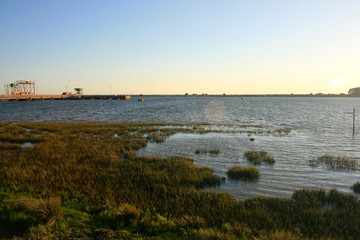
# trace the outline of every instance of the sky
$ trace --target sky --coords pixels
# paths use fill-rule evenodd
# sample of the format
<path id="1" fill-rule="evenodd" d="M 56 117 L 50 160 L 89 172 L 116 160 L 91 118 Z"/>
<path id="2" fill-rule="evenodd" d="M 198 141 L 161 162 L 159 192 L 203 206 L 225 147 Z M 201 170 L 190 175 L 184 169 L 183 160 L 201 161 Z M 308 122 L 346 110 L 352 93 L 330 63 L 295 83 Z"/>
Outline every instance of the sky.
<path id="1" fill-rule="evenodd" d="M 0 0 L 0 86 L 0 94 L 6 94 L 3 86 L 18 80 L 36 81 L 37 94 L 58 94 L 79 87 L 84 88 L 84 94 L 220 94 L 272 94 L 347 93 L 349 88 L 360 87 L 360 1 L 356 0 L 189 0 L 65 0 L 58 1 L 45 0 Z"/>

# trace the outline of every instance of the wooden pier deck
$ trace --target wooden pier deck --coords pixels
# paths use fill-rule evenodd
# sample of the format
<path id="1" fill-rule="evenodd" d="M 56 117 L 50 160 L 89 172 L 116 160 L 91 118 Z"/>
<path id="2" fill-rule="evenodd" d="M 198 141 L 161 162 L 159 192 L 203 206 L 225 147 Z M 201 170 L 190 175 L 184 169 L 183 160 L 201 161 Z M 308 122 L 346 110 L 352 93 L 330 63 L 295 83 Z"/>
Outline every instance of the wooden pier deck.
<path id="1" fill-rule="evenodd" d="M 130 100 L 131 97 L 127 95 L 41 95 L 26 94 L 22 95 L 0 95 L 0 101 L 17 101 L 15 102 L 22 101 L 32 101 L 53 100 Z"/>

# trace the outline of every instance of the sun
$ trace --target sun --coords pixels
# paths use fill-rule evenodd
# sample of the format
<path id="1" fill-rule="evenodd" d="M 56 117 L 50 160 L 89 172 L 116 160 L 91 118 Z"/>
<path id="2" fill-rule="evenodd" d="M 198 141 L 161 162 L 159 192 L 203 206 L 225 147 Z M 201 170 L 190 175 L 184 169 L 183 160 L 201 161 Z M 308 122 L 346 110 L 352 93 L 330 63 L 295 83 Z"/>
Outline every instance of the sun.
<path id="1" fill-rule="evenodd" d="M 341 88 L 345 85 L 345 80 L 342 78 L 336 78 L 329 81 L 329 87 L 332 89 L 337 90 Z"/>

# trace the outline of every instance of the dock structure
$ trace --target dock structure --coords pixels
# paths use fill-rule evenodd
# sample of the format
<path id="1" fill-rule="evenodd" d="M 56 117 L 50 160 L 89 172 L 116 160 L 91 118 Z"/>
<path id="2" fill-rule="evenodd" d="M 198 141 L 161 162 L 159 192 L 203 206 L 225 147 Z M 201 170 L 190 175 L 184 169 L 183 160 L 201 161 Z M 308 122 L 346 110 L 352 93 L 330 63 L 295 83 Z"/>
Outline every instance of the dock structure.
<path id="1" fill-rule="evenodd" d="M 22 80 L 18 80 L 18 81 L 13 82 L 4 86 L 6 94 L 11 95 L 33 94 L 35 94 L 35 81 Z"/>
<path id="2" fill-rule="evenodd" d="M 129 100 L 132 98 L 128 95 L 77 95 L 74 96 L 69 99 L 72 100 Z"/>
<path id="3" fill-rule="evenodd" d="M 5 95 L 0 95 L 0 101 L 11 101 L 15 102 L 28 101 L 33 101 L 52 100 L 130 100 L 131 97 L 127 95 L 73 95 L 68 94 L 58 95 L 46 95 L 26 94 L 9 94 Z"/>
<path id="4" fill-rule="evenodd" d="M 21 80 L 16 81 L 4 86 L 5 88 L 6 95 L 0 95 L 0 101 L 10 101 L 14 102 L 29 101 L 54 100 L 130 100 L 131 97 L 128 95 L 83 95 L 83 88 L 73 88 L 77 92 L 74 94 L 67 91 L 62 93 L 61 95 L 40 95 L 35 93 L 35 81 Z"/>

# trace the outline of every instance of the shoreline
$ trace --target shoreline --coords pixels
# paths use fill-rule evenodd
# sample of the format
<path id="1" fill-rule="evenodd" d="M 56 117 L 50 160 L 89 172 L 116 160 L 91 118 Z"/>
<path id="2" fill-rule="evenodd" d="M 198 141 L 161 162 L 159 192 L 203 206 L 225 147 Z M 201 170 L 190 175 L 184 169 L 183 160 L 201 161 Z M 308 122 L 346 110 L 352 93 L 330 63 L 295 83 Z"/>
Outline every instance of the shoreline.
<path id="1" fill-rule="evenodd" d="M 345 94 L 193 94 L 189 95 L 171 94 L 131 94 L 128 96 L 135 97 L 189 97 L 187 98 L 196 97 L 244 97 L 242 98 L 249 97 L 332 97 L 351 98 L 355 98 L 358 96 L 354 96 Z"/>

